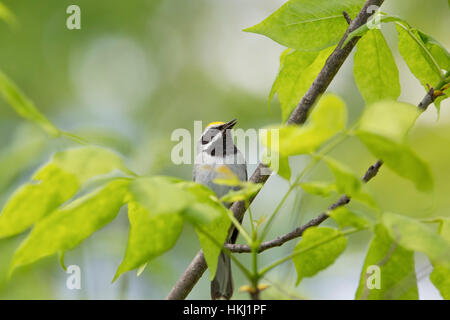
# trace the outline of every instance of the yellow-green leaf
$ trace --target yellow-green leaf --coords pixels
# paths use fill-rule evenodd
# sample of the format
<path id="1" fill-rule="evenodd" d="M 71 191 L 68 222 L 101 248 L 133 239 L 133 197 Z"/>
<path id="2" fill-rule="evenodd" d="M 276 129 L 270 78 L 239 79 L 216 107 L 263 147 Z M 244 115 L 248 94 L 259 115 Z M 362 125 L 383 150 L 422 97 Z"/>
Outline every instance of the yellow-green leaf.
<path id="1" fill-rule="evenodd" d="M 272 152 L 278 153 L 286 157 L 293 155 L 305 154 L 314 152 L 317 148 L 336 134 L 345 128 L 347 117 L 346 107 L 344 102 L 337 95 L 329 94 L 322 97 L 312 112 L 310 122 L 303 126 L 290 125 L 270 130 L 263 131 L 262 139 L 262 143 L 266 145 Z M 272 139 L 273 131 L 278 129 L 279 141 Z"/>
<path id="2" fill-rule="evenodd" d="M 336 184 L 338 192 L 351 196 L 356 194 L 360 191 L 361 187 L 361 182 L 354 172 L 344 164 L 336 160 L 326 156 L 325 160 L 327 164 L 330 168 L 336 180 Z"/>
<path id="3" fill-rule="evenodd" d="M 281 64 L 279 73 L 273 85 L 269 99 L 269 101 L 276 91 L 280 102 L 282 113 L 282 121 L 285 122 L 298 104 L 303 96 L 311 85 L 319 72 L 323 67 L 327 58 L 332 52 L 335 47 L 330 47 L 318 52 L 312 52 L 292 51 L 291 49 L 287 49 L 288 53 L 283 54 L 280 63 Z"/>
<path id="4" fill-rule="evenodd" d="M 450 266 L 444 264 L 434 263 L 433 266 L 434 267 L 433 271 L 430 275 L 430 280 L 439 291 L 442 297 L 447 300 L 450 300 Z M 439 231 L 440 236 L 450 244 L 450 218 L 445 218 L 441 219 Z"/>
<path id="5" fill-rule="evenodd" d="M 213 214 L 218 217 L 207 223 L 198 223 L 194 226 L 209 269 L 210 281 L 214 278 L 217 270 L 218 258 L 224 244 L 227 238 L 229 229 L 231 225 L 231 221 L 224 210 L 228 210 L 223 207 L 221 209 L 203 204 L 197 204 L 189 208 L 189 209 L 202 214 L 214 211 Z"/>
<path id="6" fill-rule="evenodd" d="M 353 19 L 361 9 L 365 1 L 361 0 L 289 0 L 275 12 L 259 24 L 244 30 L 245 31 L 264 35 L 281 44 L 287 47 L 296 49 L 302 51 L 317 51 L 328 47 L 337 44 L 349 26 L 342 13 L 346 11 Z"/>
<path id="7" fill-rule="evenodd" d="M 49 121 L 36 107 L 31 100 L 28 99 L 20 90 L 11 79 L 8 78 L 4 73 L 0 71 L 0 93 L 9 105 L 22 117 L 26 119 L 35 123 L 41 127 L 52 136 L 58 136 L 63 133 Z"/>
<path id="8" fill-rule="evenodd" d="M 443 74 L 437 59 L 432 55 L 423 41 L 419 31 L 411 27 L 405 23 L 396 22 L 396 27 L 399 39 L 398 46 L 400 53 L 407 64 L 410 70 L 414 75 L 426 89 L 428 92 L 427 84 L 434 87 L 440 82 Z"/>
<path id="9" fill-rule="evenodd" d="M 368 205 L 373 208 L 377 208 L 377 204 L 371 195 L 365 192 L 362 187 L 362 183 L 360 179 L 353 171 L 353 170 L 335 159 L 329 157 L 325 157 L 325 161 L 330 168 L 334 176 L 336 181 L 335 185 L 338 192 L 342 194 L 345 194 L 353 199 L 364 203 Z"/>
<path id="10" fill-rule="evenodd" d="M 125 202 L 127 194 L 128 180 L 119 179 L 110 183 L 103 188 L 94 192 L 88 194 L 55 211 L 37 223 L 31 232 L 15 253 L 11 266 L 11 272 L 18 267 L 32 263 L 44 257 L 69 250 L 77 246 L 90 235 L 110 222 L 114 219 Z"/>
<path id="11" fill-rule="evenodd" d="M 191 203 L 188 207 L 183 210 L 182 214 L 184 218 L 194 225 L 209 271 L 211 281 L 216 274 L 218 258 L 227 237 L 231 222 L 227 214 L 226 209 L 211 190 L 200 184 L 192 182 L 184 182 L 179 184 L 179 187 L 188 192 L 195 197 L 195 202 Z"/>
<path id="12" fill-rule="evenodd" d="M 269 156 L 265 153 L 264 153 L 262 158 L 262 162 L 268 166 L 269 166 L 270 170 L 288 181 L 290 181 L 291 175 L 292 175 L 290 166 L 289 161 L 289 157 L 278 153 L 274 153 Z M 268 151 L 270 150 L 265 150 Z"/>
<path id="13" fill-rule="evenodd" d="M 358 229 L 364 229 L 370 225 L 370 221 L 365 217 L 360 214 L 351 211 L 344 207 L 340 207 L 328 212 L 329 216 L 338 223 L 339 227 L 342 229 L 346 227 L 354 227 Z"/>
<path id="14" fill-rule="evenodd" d="M 396 100 L 399 96 L 401 91 L 398 70 L 394 59 L 390 49 L 387 44 L 381 31 L 377 29 L 371 29 L 357 42 L 357 50 L 354 59 L 354 74 L 357 86 L 367 104 L 381 100 L 390 99 Z"/>
<path id="15" fill-rule="evenodd" d="M 321 182 L 311 181 L 313 182 L 309 182 L 301 183 L 300 185 L 304 191 L 310 194 L 326 197 L 328 197 L 332 192 L 336 192 L 337 190 L 336 185 L 333 183 Z"/>
<path id="16" fill-rule="evenodd" d="M 368 105 L 360 119 L 359 130 L 362 131 L 379 135 L 387 138 L 395 142 L 400 143 L 404 142 L 409 131 L 415 122 L 420 113 L 416 106 L 406 103 L 399 102 L 391 100 L 387 100 Z"/>
<path id="17" fill-rule="evenodd" d="M 11 236 L 23 232 L 33 224 L 73 197 L 81 185 L 75 175 L 67 172 L 58 167 L 53 164 L 49 164 L 39 171 L 34 177 L 32 182 L 25 185 L 20 188 L 14 193 L 5 206 L 0 215 L 0 238 Z"/>
<path id="18" fill-rule="evenodd" d="M 425 253 L 429 258 L 433 264 L 439 264 L 450 267 L 450 243 L 426 225 L 412 218 L 392 213 L 384 213 L 382 217 L 383 224 L 389 232 L 390 236 L 403 247 L 413 251 L 417 251 Z"/>
<path id="19" fill-rule="evenodd" d="M 334 262 L 344 250 L 347 244 L 347 238 L 341 234 L 338 230 L 326 227 L 310 227 L 304 233 L 302 239 L 296 246 L 294 250 L 295 256 L 292 257 L 297 273 L 297 286 L 304 277 L 312 277 L 320 271 L 332 265 Z"/>
<path id="20" fill-rule="evenodd" d="M 424 33 L 419 30 L 417 30 L 419 36 L 422 41 L 427 49 L 433 57 L 441 69 L 448 71 L 450 70 L 450 55 L 446 48 L 438 41 L 429 35 Z"/>
<path id="21" fill-rule="evenodd" d="M 381 225 L 375 226 L 375 235 L 372 240 L 364 262 L 359 284 L 355 297 L 358 300 L 392 300 L 396 299 L 403 300 L 413 300 L 418 299 L 418 292 L 414 261 L 414 253 L 395 243 L 390 236 L 387 230 Z"/>
<path id="22" fill-rule="evenodd" d="M 92 178 L 96 176 L 107 174 L 115 170 L 127 171 L 121 158 L 116 154 L 106 149 L 95 147 L 83 147 L 60 152 L 57 152 L 48 163 L 39 170 L 33 177 L 32 181 L 22 186 L 14 193 L 6 204 L 0 215 L 0 238 L 14 235 L 24 231 L 33 224 L 56 209 L 75 195 L 82 185 Z"/>
<path id="23" fill-rule="evenodd" d="M 135 202 L 128 203 L 128 213 L 130 224 L 130 228 L 126 252 L 124 258 L 117 271 L 113 281 L 117 279 L 122 274 L 126 272 L 146 265 L 147 262 L 159 256 L 173 247 L 180 235 L 183 228 L 183 219 L 180 213 L 176 212 L 172 214 L 155 214 Z"/>
<path id="24" fill-rule="evenodd" d="M 230 203 L 238 201 L 244 201 L 248 200 L 254 196 L 262 188 L 262 184 L 253 183 L 249 182 L 244 182 L 239 189 L 235 190 L 231 190 L 220 199 L 222 202 L 226 202 Z"/>
<path id="25" fill-rule="evenodd" d="M 171 214 L 180 212 L 195 200 L 195 197 L 172 181 L 170 177 L 156 176 L 157 177 L 143 178 L 136 178 L 130 185 L 130 192 L 133 200 L 145 208 L 153 214 Z"/>
<path id="26" fill-rule="evenodd" d="M 413 182 L 419 191 L 428 192 L 433 189 L 433 177 L 429 167 L 408 145 L 396 143 L 382 136 L 366 132 L 360 131 L 357 134 L 358 138 L 362 141 L 376 158 L 383 160 L 384 164 L 400 176 Z"/>
<path id="27" fill-rule="evenodd" d="M 433 187 L 433 180 L 430 169 L 426 163 L 416 155 L 406 143 L 407 136 L 410 129 L 414 124 L 419 114 L 418 110 L 415 106 L 405 103 L 386 100 L 369 105 L 364 112 L 360 120 L 360 124 L 356 134 L 361 141 L 362 141 L 375 157 L 382 160 L 388 167 L 399 175 L 414 182 L 418 190 L 423 191 L 430 191 Z"/>

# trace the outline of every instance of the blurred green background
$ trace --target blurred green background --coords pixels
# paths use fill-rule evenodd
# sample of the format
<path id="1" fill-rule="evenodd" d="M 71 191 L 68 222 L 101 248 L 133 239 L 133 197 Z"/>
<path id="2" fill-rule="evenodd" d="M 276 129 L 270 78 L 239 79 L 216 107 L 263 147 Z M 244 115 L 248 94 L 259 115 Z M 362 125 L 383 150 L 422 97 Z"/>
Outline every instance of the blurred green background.
<path id="1" fill-rule="evenodd" d="M 0 20 L 0 68 L 14 80 L 46 116 L 60 128 L 74 132 L 91 141 L 112 147 L 127 157 L 129 167 L 141 174 L 165 174 L 191 179 L 192 165 L 175 166 L 170 160 L 171 148 L 176 144 L 169 138 L 175 128 L 193 129 L 193 120 L 201 120 L 204 124 L 238 118 L 240 129 L 258 128 L 281 121 L 277 101 L 268 110 L 267 97 L 278 69 L 279 55 L 284 48 L 270 40 L 241 30 L 260 21 L 285 2 L 280 0 L 143 0 L 127 1 L 3 0 L 18 18 L 18 26 L 11 27 Z M 129 230 L 125 209 L 114 222 L 95 234 L 76 249 L 66 253 L 66 264 L 80 265 L 82 272 L 82 290 L 67 290 L 67 276 L 54 256 L 20 270 L 8 282 L 7 273 L 12 254 L 26 235 L 0 240 L 0 299 L 163 299 L 200 247 L 192 229 L 186 226 L 176 248 L 151 263 L 138 279 L 132 271 L 111 285 L 111 281 L 124 253 Z M 369 186 L 383 209 L 421 217 L 449 216 L 450 165 L 450 102 L 444 101 L 439 121 L 433 106 L 421 117 L 411 136 L 411 143 L 419 155 L 430 163 L 436 182 L 435 192 L 431 195 L 420 194 L 409 182 L 398 177 L 386 168 Z M 0 104 L 0 208 L 17 187 L 29 178 L 33 171 L 56 151 L 74 145 L 63 139 L 51 140 L 37 128 L 21 119 L 1 99 Z M 353 235 L 345 252 L 332 267 L 295 287 L 295 270 L 290 262 L 270 273 L 263 282 L 273 285 L 263 293 L 263 298 L 279 298 L 352 299 L 357 287 L 365 253 L 370 238 L 368 234 Z M 406 19 L 411 25 L 433 36 L 449 49 L 450 11 L 446 0 L 386 0 L 383 10 Z M 325 200 L 302 194 L 299 189 L 279 215 L 269 237 L 287 232 L 323 211 L 336 197 Z M 328 90 L 344 97 L 349 109 L 350 121 L 356 120 L 365 106 L 354 82 L 351 59 L 347 60 Z M 402 85 L 401 100 L 417 104 L 426 93 L 400 58 L 396 48 L 396 35 L 392 26 L 387 25 L 383 30 L 396 56 Z M 252 206 L 256 216 L 270 214 L 289 185 L 277 176 L 270 179 Z M 361 175 L 374 159 L 358 141 L 350 139 L 335 150 L 334 155 L 349 164 Z M 417 255 L 420 299 L 441 298 L 428 279 L 429 263 L 425 257 Z M 81 7 L 82 30 L 67 30 L 66 25 L 66 9 L 72 3 Z M 285 255 L 294 246 L 294 242 L 260 255 L 263 264 Z M 188 298 L 209 299 L 209 283 L 206 274 Z M 308 177 L 326 179 L 332 176 L 319 165 Z M 306 156 L 290 159 L 295 173 L 307 163 Z M 246 283 L 236 268 L 234 274 L 237 287 Z M 234 298 L 247 298 L 247 294 L 235 292 Z M 250 175 L 256 165 L 249 164 Z M 248 262 L 248 257 L 240 256 L 242 260 Z"/>

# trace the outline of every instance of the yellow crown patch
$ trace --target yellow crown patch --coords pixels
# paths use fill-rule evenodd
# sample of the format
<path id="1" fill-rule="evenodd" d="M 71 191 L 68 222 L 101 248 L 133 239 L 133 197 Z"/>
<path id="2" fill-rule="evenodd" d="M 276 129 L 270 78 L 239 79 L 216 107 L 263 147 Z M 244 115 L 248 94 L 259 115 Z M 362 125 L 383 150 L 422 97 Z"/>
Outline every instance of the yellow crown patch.
<path id="1" fill-rule="evenodd" d="M 222 125 L 226 123 L 224 122 L 213 122 L 209 124 L 205 127 L 207 128 L 211 126 L 218 125 Z"/>

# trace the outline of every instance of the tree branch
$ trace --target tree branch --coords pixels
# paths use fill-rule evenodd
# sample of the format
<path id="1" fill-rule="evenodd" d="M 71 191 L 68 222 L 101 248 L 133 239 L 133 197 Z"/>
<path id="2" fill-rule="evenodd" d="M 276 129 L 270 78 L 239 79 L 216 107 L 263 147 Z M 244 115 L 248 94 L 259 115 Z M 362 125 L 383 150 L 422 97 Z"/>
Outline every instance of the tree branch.
<path id="1" fill-rule="evenodd" d="M 323 212 L 318 216 L 314 218 L 305 224 L 284 235 L 272 240 L 261 243 L 258 252 L 262 252 L 268 249 L 281 246 L 285 243 L 296 238 L 301 237 L 304 231 L 309 228 L 313 226 L 318 226 L 329 217 L 327 213 Z M 370 166 L 364 175 L 362 181 L 366 183 L 376 176 L 380 167 L 382 166 L 382 161 L 377 161 L 374 165 Z M 251 252 L 250 246 L 242 244 L 225 244 L 225 247 L 229 249 L 230 251 L 238 253 L 246 253 Z M 351 201 L 350 197 L 346 195 L 342 195 L 338 200 L 329 207 L 327 211 L 331 211 L 339 207 L 343 206 L 347 204 Z"/>
<path id="2" fill-rule="evenodd" d="M 364 6 L 356 17 L 350 24 L 346 32 L 333 52 L 328 58 L 324 66 L 286 123 L 300 125 L 305 123 L 309 112 L 319 97 L 324 93 L 342 65 L 360 38 L 355 36 L 343 49 L 342 45 L 349 33 L 364 25 L 373 12 L 372 10 L 367 10 L 372 6 L 381 6 L 384 0 L 367 0 Z M 175 285 L 169 294 L 166 298 L 170 300 L 185 299 L 189 293 L 203 274 L 207 267 L 201 249 Z M 268 179 L 270 175 L 262 173 L 262 169 L 265 173 L 269 172 L 268 167 L 261 162 L 249 180 L 251 182 L 264 184 Z M 243 202 L 235 202 L 230 208 L 238 221 L 242 221 L 246 208 Z M 250 203 L 253 201 L 254 197 L 250 199 Z"/>

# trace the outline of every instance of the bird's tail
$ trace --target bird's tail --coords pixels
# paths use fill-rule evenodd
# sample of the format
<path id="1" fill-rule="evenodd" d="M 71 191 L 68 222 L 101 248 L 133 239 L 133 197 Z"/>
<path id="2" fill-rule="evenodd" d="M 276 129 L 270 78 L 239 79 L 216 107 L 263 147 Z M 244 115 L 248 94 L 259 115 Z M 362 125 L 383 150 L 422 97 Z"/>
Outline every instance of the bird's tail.
<path id="1" fill-rule="evenodd" d="M 211 284 L 211 298 L 214 300 L 222 298 L 229 300 L 233 293 L 234 288 L 233 287 L 233 283 L 230 257 L 222 251 L 219 256 L 216 274 Z"/>

